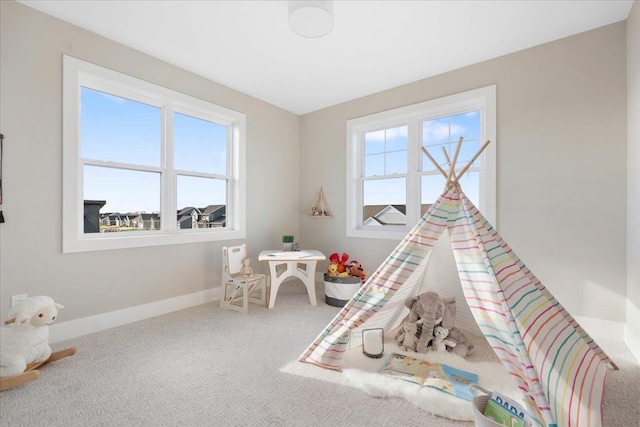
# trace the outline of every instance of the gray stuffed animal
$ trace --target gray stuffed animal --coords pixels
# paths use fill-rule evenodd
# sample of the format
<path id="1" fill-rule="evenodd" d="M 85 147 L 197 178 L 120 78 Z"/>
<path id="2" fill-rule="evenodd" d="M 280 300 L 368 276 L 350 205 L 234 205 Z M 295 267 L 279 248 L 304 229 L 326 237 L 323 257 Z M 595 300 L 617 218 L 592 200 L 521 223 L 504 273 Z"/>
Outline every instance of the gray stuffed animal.
<path id="1" fill-rule="evenodd" d="M 417 340 L 418 322 L 412 322 L 408 320 L 402 324 L 403 328 L 396 340 L 399 347 L 406 351 L 410 350 L 415 352 L 416 350 Z"/>
<path id="2" fill-rule="evenodd" d="M 416 347 L 417 353 L 426 353 L 428 346 L 434 337 L 433 333 L 435 325 L 440 325 L 447 329 L 451 330 L 454 325 L 456 313 L 456 304 L 455 297 L 442 297 L 437 293 L 432 291 L 428 291 L 421 294 L 406 299 L 405 304 L 411 311 L 403 321 L 418 322 L 418 341 Z M 396 336 L 396 340 L 402 332 L 401 329 Z"/>
<path id="3" fill-rule="evenodd" d="M 464 358 L 473 353 L 474 346 L 473 346 L 465 334 L 457 328 L 453 326 L 449 331 L 447 338 L 457 344 L 453 347 L 448 347 L 447 345 L 447 350 Z"/>

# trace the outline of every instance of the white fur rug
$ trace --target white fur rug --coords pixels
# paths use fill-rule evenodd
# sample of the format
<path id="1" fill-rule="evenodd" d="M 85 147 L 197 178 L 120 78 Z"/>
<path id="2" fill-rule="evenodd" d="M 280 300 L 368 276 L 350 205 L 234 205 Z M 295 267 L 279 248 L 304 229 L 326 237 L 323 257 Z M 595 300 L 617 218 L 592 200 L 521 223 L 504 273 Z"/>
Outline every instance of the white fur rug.
<path id="1" fill-rule="evenodd" d="M 296 361 L 284 366 L 280 371 L 336 383 L 360 389 L 372 396 L 382 398 L 399 397 L 432 414 L 459 421 L 474 421 L 471 402 L 428 387 L 423 387 L 397 379 L 391 378 L 378 373 L 380 367 L 391 352 L 406 354 L 433 362 L 443 363 L 467 371 L 477 373 L 479 385 L 490 391 L 496 390 L 520 402 L 522 397 L 515 384 L 486 341 L 481 337 L 470 337 L 476 347 L 473 353 L 465 359 L 450 353 L 439 353 L 431 352 L 424 354 L 402 351 L 393 342 L 385 342 L 384 356 L 379 359 L 369 358 L 362 353 L 361 347 L 352 348 L 344 355 L 342 372 L 324 369 L 317 366 Z"/>

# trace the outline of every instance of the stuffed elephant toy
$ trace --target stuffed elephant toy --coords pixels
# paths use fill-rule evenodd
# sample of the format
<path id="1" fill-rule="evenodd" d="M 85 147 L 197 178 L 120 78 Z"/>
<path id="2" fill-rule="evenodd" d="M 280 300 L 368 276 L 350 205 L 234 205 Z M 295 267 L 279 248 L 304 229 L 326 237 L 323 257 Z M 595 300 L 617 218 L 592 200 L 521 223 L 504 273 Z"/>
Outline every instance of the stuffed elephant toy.
<path id="1" fill-rule="evenodd" d="M 442 297 L 437 293 L 432 291 L 428 291 L 418 295 L 406 299 L 405 304 L 410 310 L 410 314 L 402 321 L 419 322 L 418 337 L 416 348 L 417 353 L 426 353 L 428 345 L 434 338 L 433 332 L 436 325 L 440 325 L 445 328 L 450 330 L 454 325 L 456 314 L 456 304 L 455 297 Z"/>

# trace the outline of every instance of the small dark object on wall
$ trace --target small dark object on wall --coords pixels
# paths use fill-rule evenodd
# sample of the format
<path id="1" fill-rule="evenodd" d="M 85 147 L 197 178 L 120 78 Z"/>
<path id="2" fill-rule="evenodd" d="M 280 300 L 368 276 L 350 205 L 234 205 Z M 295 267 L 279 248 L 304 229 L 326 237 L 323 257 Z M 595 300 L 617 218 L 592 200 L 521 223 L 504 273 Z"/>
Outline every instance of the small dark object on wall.
<path id="1" fill-rule="evenodd" d="M 3 214 L 2 210 L 1 212 L 0 210 L 0 223 L 4 223 L 5 221 Z"/>

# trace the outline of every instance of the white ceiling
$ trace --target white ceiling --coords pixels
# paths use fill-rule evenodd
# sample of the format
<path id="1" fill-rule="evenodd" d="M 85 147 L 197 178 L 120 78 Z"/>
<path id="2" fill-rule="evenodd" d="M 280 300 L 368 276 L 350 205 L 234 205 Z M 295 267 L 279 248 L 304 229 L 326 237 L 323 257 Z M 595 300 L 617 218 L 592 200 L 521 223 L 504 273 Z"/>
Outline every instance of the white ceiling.
<path id="1" fill-rule="evenodd" d="M 288 26 L 288 1 L 124 1 L 78 0 L 72 1 L 20 1 L 28 6 L 295 113 L 302 114 L 561 38 L 626 19 L 634 1 L 396 1 L 336 0 L 334 4 L 334 29 L 329 35 L 318 39 L 305 39 L 293 33 Z"/>

